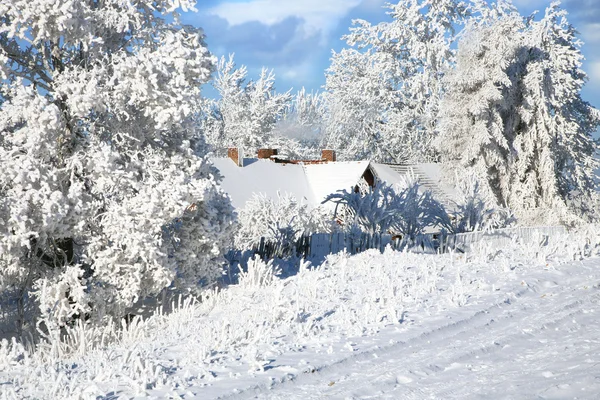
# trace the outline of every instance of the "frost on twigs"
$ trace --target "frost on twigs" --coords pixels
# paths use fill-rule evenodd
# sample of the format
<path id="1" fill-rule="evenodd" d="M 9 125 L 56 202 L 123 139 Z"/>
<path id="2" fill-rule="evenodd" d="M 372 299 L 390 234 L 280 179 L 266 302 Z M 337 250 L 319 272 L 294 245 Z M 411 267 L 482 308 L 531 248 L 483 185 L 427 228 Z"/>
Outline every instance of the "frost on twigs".
<path id="1" fill-rule="evenodd" d="M 408 179 L 404 186 L 393 187 L 381 183 L 362 192 L 342 190 L 330 195 L 326 198 L 325 202 L 330 201 L 336 203 L 336 219 L 349 231 L 356 229 L 370 234 L 381 233 L 401 234 L 405 240 L 413 242 L 428 227 L 450 228 L 450 219 L 443 206 L 433 198 L 432 192 L 422 189 L 416 179 Z"/>
<path id="2" fill-rule="evenodd" d="M 312 209 L 307 204 L 297 200 L 293 195 L 278 193 L 277 200 L 273 199 L 263 194 L 254 194 L 239 212 L 239 229 L 235 236 L 234 243 L 237 249 L 245 250 L 255 247 L 260 243 L 261 238 L 269 242 L 275 242 L 283 249 L 290 247 L 304 234 L 319 232 L 329 232 L 332 228 L 332 218 L 325 210 L 319 207 Z"/>
<path id="3" fill-rule="evenodd" d="M 273 283 L 273 282 L 281 272 L 279 269 L 273 266 L 273 259 L 266 263 L 257 255 L 248 261 L 247 270 L 245 271 L 240 269 L 239 282 L 240 287 L 253 287 L 257 288 L 259 287 L 268 286 Z"/>
<path id="4" fill-rule="evenodd" d="M 439 121 L 439 145 L 443 162 L 460 172 L 467 171 L 476 175 L 481 185 L 480 190 L 496 204 L 511 208 L 517 216 L 533 224 L 553 223 L 572 224 L 579 218 L 593 212 L 588 205 L 593 195 L 598 161 L 595 157 L 598 147 L 592 136 L 600 124 L 597 110 L 581 98 L 581 91 L 587 77 L 581 68 L 581 46 L 574 27 L 568 23 L 565 11 L 560 9 L 559 2 L 553 2 L 540 20 L 522 18 L 512 6 L 501 3 L 479 16 L 470 19 L 458 44 L 455 68 L 445 76 L 446 92 L 440 104 Z"/>
<path id="5" fill-rule="evenodd" d="M 232 232 L 232 206 L 218 185 L 217 173 L 203 158 L 206 145 L 193 120 L 200 109 L 200 86 L 210 78 L 216 60 L 207 50 L 201 30 L 168 22 L 167 14 L 192 8 L 194 2 L 165 0 L 83 2 L 60 0 L 0 1 L 0 72 L 3 81 L 0 102 L 0 288 L 23 313 L 35 303 L 47 329 L 81 321 L 98 321 L 109 315 L 122 315 L 127 307 L 145 296 L 156 294 L 169 285 L 190 290 L 221 275 L 220 258 Z"/>

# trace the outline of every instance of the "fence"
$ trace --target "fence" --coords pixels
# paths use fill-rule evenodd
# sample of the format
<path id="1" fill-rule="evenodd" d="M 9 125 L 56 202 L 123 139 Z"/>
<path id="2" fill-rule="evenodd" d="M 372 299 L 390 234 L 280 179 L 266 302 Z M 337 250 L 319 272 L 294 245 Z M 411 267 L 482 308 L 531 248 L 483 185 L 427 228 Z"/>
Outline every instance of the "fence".
<path id="1" fill-rule="evenodd" d="M 303 235 L 294 243 L 279 243 L 269 242 L 262 238 L 259 245 L 252 250 L 253 254 L 259 254 L 263 259 L 284 258 L 293 255 L 307 259 L 314 260 L 324 259 L 328 254 L 334 254 L 344 250 L 351 254 L 356 254 L 369 249 L 377 249 L 383 252 L 388 245 L 395 250 L 403 250 L 408 242 L 388 234 L 348 233 L 316 233 L 309 235 Z M 451 250 L 465 252 L 471 250 L 473 246 L 484 241 L 492 246 L 500 248 L 518 242 L 525 244 L 534 244 L 547 243 L 549 236 L 566 233 L 566 229 L 561 226 L 548 226 L 546 227 L 524 227 L 500 229 L 484 232 L 473 232 L 447 235 L 439 234 L 428 234 L 419 236 L 413 246 L 420 251 L 432 253 Z"/>
<path id="2" fill-rule="evenodd" d="M 516 242 L 527 244 L 534 244 L 547 243 L 550 236 L 567 233 L 565 227 L 561 226 L 547 226 L 545 227 L 523 227 L 499 229 L 486 232 L 473 232 L 448 235 L 445 241 L 444 250 L 451 249 L 464 252 L 468 251 L 475 245 L 484 241 L 494 247 L 501 248 Z"/>
<path id="3" fill-rule="evenodd" d="M 264 260 L 276 257 L 282 258 L 293 255 L 313 260 L 322 259 L 329 254 L 334 254 L 344 250 L 351 254 L 356 254 L 369 249 L 377 249 L 382 252 L 388 246 L 395 250 L 402 250 L 408 244 L 400 238 L 387 234 L 351 233 L 336 233 L 318 233 L 302 236 L 293 244 L 287 244 L 269 242 L 262 238 L 258 246 L 253 249 L 253 253 L 260 255 Z M 420 247 L 422 251 L 431 252 L 436 252 L 440 245 L 440 241 L 437 234 L 420 235 L 416 241 L 416 245 Z"/>

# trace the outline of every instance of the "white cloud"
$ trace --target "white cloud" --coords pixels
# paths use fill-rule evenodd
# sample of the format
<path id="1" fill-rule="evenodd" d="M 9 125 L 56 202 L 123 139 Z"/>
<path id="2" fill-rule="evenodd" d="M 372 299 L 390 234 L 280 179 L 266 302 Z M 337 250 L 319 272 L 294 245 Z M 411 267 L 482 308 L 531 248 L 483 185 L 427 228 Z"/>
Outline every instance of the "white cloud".
<path id="1" fill-rule="evenodd" d="M 522 14 L 528 14 L 536 10 L 542 12 L 550 5 L 550 1 L 546 0 L 513 0 L 512 2 Z"/>
<path id="2" fill-rule="evenodd" d="M 238 25 L 248 22 L 257 21 L 267 25 L 272 25 L 291 17 L 296 17 L 305 21 L 304 28 L 307 36 L 319 31 L 326 33 L 334 29 L 338 22 L 353 8 L 360 4 L 364 0 L 252 0 L 244 3 L 234 2 L 226 2 L 212 8 L 209 12 L 227 20 L 230 25 Z"/>
<path id="3" fill-rule="evenodd" d="M 588 23 L 584 24 L 578 29 L 581 34 L 581 38 L 585 43 L 585 47 L 597 49 L 600 45 L 600 23 Z"/>
<path id="4" fill-rule="evenodd" d="M 583 40 L 584 44 L 582 51 L 586 59 L 583 69 L 588 73 L 589 81 L 586 86 L 587 92 L 593 94 L 595 105 L 599 105 L 600 101 L 597 94 L 600 89 L 600 23 L 590 23 L 586 24 L 583 24 L 579 30 L 581 33 L 581 39 Z"/>
<path id="5" fill-rule="evenodd" d="M 315 74 L 315 69 L 312 64 L 311 60 L 306 60 L 300 64 L 290 67 L 281 69 L 281 76 L 286 79 L 292 81 L 307 81 L 311 79 Z"/>
<path id="6" fill-rule="evenodd" d="M 594 61 L 587 63 L 586 73 L 587 72 L 590 78 L 589 83 L 590 85 L 595 87 L 596 88 L 600 88 L 600 61 Z"/>

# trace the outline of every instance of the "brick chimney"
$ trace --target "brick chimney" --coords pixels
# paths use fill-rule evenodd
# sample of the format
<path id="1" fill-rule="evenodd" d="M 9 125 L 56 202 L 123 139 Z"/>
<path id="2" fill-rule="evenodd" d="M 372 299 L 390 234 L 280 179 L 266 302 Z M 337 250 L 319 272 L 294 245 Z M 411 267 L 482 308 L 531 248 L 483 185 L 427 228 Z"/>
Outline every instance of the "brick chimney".
<path id="1" fill-rule="evenodd" d="M 243 153 L 240 148 L 230 147 L 228 150 L 227 154 L 230 159 L 239 167 L 243 167 Z"/>
<path id="2" fill-rule="evenodd" d="M 323 151 L 322 149 L 321 159 L 322 161 L 335 162 L 336 160 L 336 154 L 335 150 L 331 150 L 325 149 Z"/>
<path id="3" fill-rule="evenodd" d="M 259 149 L 257 155 L 258 159 L 270 159 L 271 156 L 276 156 L 278 153 L 277 149 Z"/>

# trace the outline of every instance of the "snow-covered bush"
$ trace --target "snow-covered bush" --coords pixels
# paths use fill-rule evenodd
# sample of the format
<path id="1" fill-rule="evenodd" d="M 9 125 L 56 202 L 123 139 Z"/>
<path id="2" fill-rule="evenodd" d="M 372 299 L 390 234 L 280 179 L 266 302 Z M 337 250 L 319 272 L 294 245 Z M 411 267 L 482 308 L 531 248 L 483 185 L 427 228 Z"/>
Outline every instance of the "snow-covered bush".
<path id="1" fill-rule="evenodd" d="M 329 232 L 332 228 L 332 217 L 323 209 L 319 207 L 312 209 L 306 204 L 297 201 L 293 194 L 279 194 L 276 200 L 260 193 L 253 195 L 239 212 L 239 228 L 235 235 L 234 244 L 237 249 L 241 250 L 253 248 L 259 244 L 262 238 L 269 242 L 274 242 L 283 248 L 288 248 L 304 234 L 319 232 Z"/>
<path id="2" fill-rule="evenodd" d="M 210 280 L 222 274 L 219 262 L 225 244 L 232 230 L 233 212 L 229 201 L 218 185 L 216 170 L 202 157 L 203 140 L 193 121 L 200 108 L 200 86 L 208 80 L 216 62 L 207 50 L 201 30 L 168 22 L 177 8 L 192 9 L 193 1 L 154 0 L 85 2 L 62 0 L 17 0 L 0 2 L 0 169 L 0 289 L 3 294 L 17 292 L 21 310 L 34 299 L 49 328 L 63 325 L 79 316 L 99 320 L 108 314 L 118 315 L 142 296 L 155 294 L 169 285 L 185 288 L 196 287 L 200 280 Z"/>
<path id="3" fill-rule="evenodd" d="M 486 198 L 480 189 L 480 184 L 474 174 L 467 174 L 462 179 L 458 180 L 456 187 L 461 195 L 460 199 L 456 203 L 456 208 L 452 214 L 453 218 L 453 233 L 459 233 L 477 231 L 483 231 L 505 227 L 514 221 L 511 210 L 500 208 L 494 205 L 494 201 Z"/>
<path id="4" fill-rule="evenodd" d="M 331 194 L 325 199 L 325 202 L 330 201 L 336 204 L 335 211 L 335 217 L 338 222 L 348 230 L 352 230 L 358 227 L 360 231 L 373 234 L 374 233 L 389 232 L 395 223 L 396 193 L 389 185 L 378 185 L 374 188 L 369 188 L 365 193 L 354 189 L 350 191 L 344 190 Z"/>
<path id="5" fill-rule="evenodd" d="M 439 226 L 445 228 L 449 227 L 450 221 L 444 207 L 434 199 L 430 191 L 421 189 L 417 180 L 410 180 L 405 187 L 399 186 L 395 187 L 380 183 L 364 192 L 354 190 L 350 191 L 344 190 L 330 195 L 324 200 L 336 203 L 335 217 L 347 230 L 355 230 L 357 226 L 361 231 L 372 234 L 377 233 L 385 233 L 400 234 L 406 239 L 412 241 L 428 227 Z"/>

